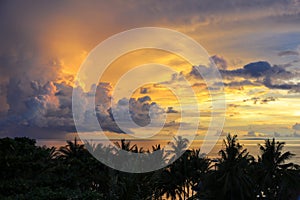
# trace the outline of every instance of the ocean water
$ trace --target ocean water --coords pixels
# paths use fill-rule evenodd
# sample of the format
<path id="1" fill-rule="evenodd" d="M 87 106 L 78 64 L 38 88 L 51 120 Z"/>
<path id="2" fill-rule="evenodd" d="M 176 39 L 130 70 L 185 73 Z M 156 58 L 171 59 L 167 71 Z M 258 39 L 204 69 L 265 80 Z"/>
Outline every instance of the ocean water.
<path id="1" fill-rule="evenodd" d="M 300 138 L 294 138 L 290 137 L 288 138 L 277 138 L 276 141 L 285 142 L 285 146 L 283 151 L 289 151 L 296 155 L 290 159 L 289 162 L 293 162 L 300 165 Z M 264 138 L 246 138 L 244 139 L 239 139 L 238 142 L 245 148 L 256 158 L 260 155 L 259 144 L 264 144 Z M 160 144 L 162 148 L 167 145 L 169 141 L 165 140 L 131 140 L 132 145 L 136 144 L 138 147 L 142 147 L 145 149 L 149 149 L 151 150 L 153 145 Z M 41 139 L 37 140 L 37 144 L 41 146 L 45 145 L 49 147 L 53 146 L 57 148 L 66 145 L 66 140 L 57 140 Z M 217 142 L 213 149 L 208 153 L 208 157 L 213 158 L 218 158 L 219 154 L 218 153 L 220 149 L 224 148 L 223 139 L 225 138 L 220 138 Z M 203 140 L 195 140 L 190 144 L 189 149 L 201 149 L 201 145 L 203 142 Z M 112 140 L 112 142 L 118 141 L 120 140 Z"/>

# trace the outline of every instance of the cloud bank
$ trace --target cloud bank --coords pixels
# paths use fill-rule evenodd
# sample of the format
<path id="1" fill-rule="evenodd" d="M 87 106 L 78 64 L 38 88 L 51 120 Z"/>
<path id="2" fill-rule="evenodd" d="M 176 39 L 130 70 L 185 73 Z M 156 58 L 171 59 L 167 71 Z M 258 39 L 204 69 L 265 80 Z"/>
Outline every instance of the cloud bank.
<path id="1" fill-rule="evenodd" d="M 22 130 L 30 129 L 34 133 L 33 129 L 40 130 L 53 130 L 53 137 L 63 138 L 65 135 L 59 135 L 63 132 L 67 133 L 76 131 L 74 124 L 72 110 L 72 95 L 73 87 L 63 83 L 59 83 L 50 81 L 45 84 L 36 81 L 32 81 L 29 89 L 23 86 L 22 82 L 15 79 L 10 79 L 8 86 L 7 101 L 9 106 L 9 110 L 5 114 L 0 121 L 0 134 L 6 134 L 9 129 L 11 135 L 22 135 Z M 86 115 L 81 116 L 83 124 L 85 124 L 85 129 L 89 131 L 98 131 L 97 127 L 90 126 L 89 112 L 95 113 L 98 120 L 101 126 L 102 130 L 118 133 L 131 133 L 130 130 L 121 130 L 115 122 L 114 117 L 111 112 L 111 107 L 115 105 L 117 112 L 117 117 L 126 116 L 126 108 L 122 102 L 126 99 L 122 99 L 115 103 L 112 100 L 111 91 L 112 89 L 109 83 L 101 83 L 96 86 L 92 86 L 91 91 L 85 93 L 81 88 L 76 88 L 81 91 L 79 98 L 83 97 L 88 100 L 79 108 L 85 111 Z M 133 98 L 129 99 L 129 109 L 130 115 L 134 122 L 140 126 L 146 126 L 149 122 L 150 118 L 149 114 L 151 109 L 152 114 L 162 115 L 164 112 L 148 95 L 137 99 Z M 93 108 L 91 102 L 95 101 L 96 108 Z M 50 136 L 39 134 L 41 138 Z M 95 96 L 91 95 L 96 90 Z"/>

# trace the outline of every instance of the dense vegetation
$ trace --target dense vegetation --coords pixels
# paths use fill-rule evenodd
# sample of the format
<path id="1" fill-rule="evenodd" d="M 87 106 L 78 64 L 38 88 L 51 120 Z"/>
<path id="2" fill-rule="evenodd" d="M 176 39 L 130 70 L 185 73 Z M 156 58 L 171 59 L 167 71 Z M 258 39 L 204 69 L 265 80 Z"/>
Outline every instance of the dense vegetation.
<path id="1" fill-rule="evenodd" d="M 264 145 L 259 146 L 261 153 L 256 159 L 251 155 L 238 142 L 236 136 L 228 135 L 224 141 L 224 149 L 220 150 L 220 156 L 216 161 L 199 155 L 199 149 L 188 150 L 172 164 L 157 171 L 141 174 L 131 174 L 114 170 L 97 161 L 77 140 L 67 142 L 66 146 L 57 149 L 37 146 L 35 140 L 27 138 L 6 138 L 0 139 L 0 199 L 110 199 L 114 200 L 123 199 L 182 199 L 257 199 L 280 200 L 296 199 L 300 194 L 300 169 L 298 165 L 286 162 L 294 155 L 289 152 L 283 152 L 284 143 L 273 140 L 266 140 Z M 116 145 L 127 151 L 142 153 L 150 153 L 161 148 L 159 144 L 153 147 L 152 151 L 146 151 L 123 140 Z M 178 137 L 172 147 L 174 151 L 180 151 L 186 146 L 187 140 Z M 106 151 L 103 146 L 93 147 Z"/>

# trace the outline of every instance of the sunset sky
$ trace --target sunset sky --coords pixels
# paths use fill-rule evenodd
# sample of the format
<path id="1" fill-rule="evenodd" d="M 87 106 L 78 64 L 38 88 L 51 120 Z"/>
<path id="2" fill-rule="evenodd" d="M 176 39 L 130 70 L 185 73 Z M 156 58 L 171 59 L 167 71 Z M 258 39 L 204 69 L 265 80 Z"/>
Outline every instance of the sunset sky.
<path id="1" fill-rule="evenodd" d="M 82 63 L 87 57 L 90 51 L 107 38 L 120 32 L 139 27 L 159 27 L 172 29 L 188 35 L 204 47 L 218 68 L 223 79 L 227 107 L 225 117 L 224 132 L 236 133 L 242 137 L 263 137 L 267 136 L 286 137 L 300 137 L 300 0 L 256 0 L 252 1 L 232 0 L 225 1 L 197 0 L 148 1 L 144 0 L 82 1 L 7 1 L 0 1 L 0 136 L 27 136 L 35 138 L 65 138 L 76 131 L 72 114 L 72 90 L 75 85 L 75 77 Z M 159 113 L 167 114 L 166 124 L 157 137 L 172 136 L 181 122 L 188 134 L 190 122 L 200 115 L 196 112 L 186 121 L 180 121 L 180 107 L 177 97 L 162 84 L 169 83 L 179 90 L 187 91 L 181 84 L 182 77 L 188 80 L 196 94 L 201 117 L 198 132 L 199 136 L 204 135 L 210 122 L 211 106 L 207 85 L 195 70 L 202 65 L 193 66 L 185 60 L 169 52 L 148 49 L 135 51 L 120 57 L 109 66 L 101 78 L 97 88 L 84 87 L 81 94 L 86 95 L 92 90 L 96 90 L 95 102 L 98 106 L 96 110 L 97 116 L 104 131 L 113 136 L 125 133 L 138 134 L 135 129 L 120 130 L 107 109 L 114 105 L 119 113 L 123 111 L 122 94 L 111 103 L 114 86 L 124 74 L 139 65 L 150 63 L 159 63 L 169 66 L 176 72 L 171 76 L 162 72 L 150 71 L 127 79 L 141 78 L 149 80 L 153 77 L 157 84 L 149 84 L 139 88 L 132 94 L 130 103 L 133 120 L 140 125 L 147 125 L 149 119 L 146 112 L 153 104 L 159 120 Z M 189 96 L 183 102 L 190 102 Z M 123 87 L 131 87 L 124 82 Z"/>

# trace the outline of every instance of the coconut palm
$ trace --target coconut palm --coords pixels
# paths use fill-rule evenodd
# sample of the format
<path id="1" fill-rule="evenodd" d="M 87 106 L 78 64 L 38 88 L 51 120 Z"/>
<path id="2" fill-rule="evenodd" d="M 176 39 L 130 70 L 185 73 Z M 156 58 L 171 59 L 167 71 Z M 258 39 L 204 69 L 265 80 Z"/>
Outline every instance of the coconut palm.
<path id="1" fill-rule="evenodd" d="M 243 149 L 242 145 L 239 144 L 237 140 L 237 135 L 232 136 L 229 134 L 223 142 L 225 146 L 225 149 L 222 149 L 219 153 L 221 157 L 216 165 L 217 169 L 218 170 L 208 176 L 206 182 L 206 187 L 213 192 L 216 199 L 251 199 L 255 199 L 254 192 L 254 185 L 252 181 L 248 171 L 249 165 L 253 162 L 254 158 L 250 156 L 246 149 Z"/>
<path id="2" fill-rule="evenodd" d="M 188 147 L 189 142 L 188 139 L 181 137 L 183 136 L 177 136 L 179 137 L 174 137 L 174 141 L 167 143 L 170 145 L 171 149 L 167 151 L 167 152 L 170 157 L 170 163 L 174 162 L 174 161 L 182 155 L 184 154 Z"/>
<path id="3" fill-rule="evenodd" d="M 179 199 L 181 200 L 184 194 L 183 185 L 183 177 L 181 173 L 176 168 L 178 167 L 173 164 L 169 167 L 167 168 L 162 171 L 160 175 L 160 180 L 159 178 L 158 183 L 161 193 L 162 196 L 166 196 L 168 198 L 173 199 L 171 200 Z"/>
<path id="4" fill-rule="evenodd" d="M 295 155 L 290 152 L 282 152 L 285 144 L 284 142 L 278 142 L 273 138 L 272 140 L 268 139 L 266 140 L 264 145 L 260 145 L 261 157 L 260 155 L 258 159 L 257 170 L 257 181 L 259 185 L 258 196 L 262 199 L 291 199 L 296 190 L 299 192 L 300 186 L 300 179 L 299 166 L 292 163 L 287 163 L 287 161 Z"/>
<path id="5" fill-rule="evenodd" d="M 79 144 L 77 139 L 75 136 L 74 142 L 70 141 L 67 141 L 67 145 L 60 147 L 58 151 L 58 157 L 61 158 L 80 158 L 84 154 L 86 153 L 86 149 L 85 149 L 83 144 Z"/>
<path id="6" fill-rule="evenodd" d="M 187 184 L 188 159 L 188 153 L 185 154 L 188 144 L 188 140 L 179 136 L 180 137 L 174 137 L 174 141 L 169 143 L 170 147 L 166 154 L 169 159 L 168 163 L 173 163 L 161 171 L 158 181 L 158 185 L 157 190 L 161 192 L 161 196 L 165 196 L 172 199 L 182 199 L 186 197 L 186 193 L 185 188 Z M 182 157 L 179 156 L 182 155 Z"/>
<path id="7" fill-rule="evenodd" d="M 200 194 L 204 193 L 203 188 L 203 181 L 207 173 L 208 174 L 209 173 L 212 167 L 210 159 L 206 158 L 208 157 L 203 157 L 200 152 L 200 149 L 192 149 L 189 154 L 190 160 L 189 164 L 191 169 L 192 170 L 188 170 L 189 174 L 189 182 L 192 194 L 191 196 L 193 197 L 194 195 L 194 191 L 198 192 L 198 194 L 196 196 Z M 189 193 L 188 196 L 190 196 Z"/>

